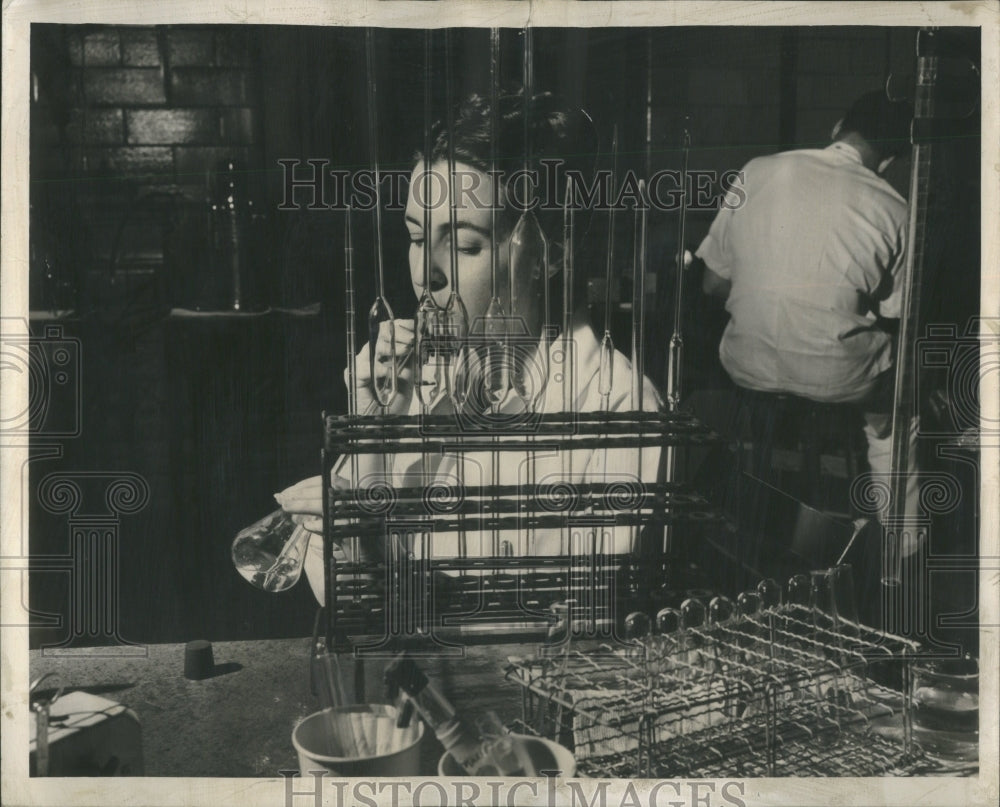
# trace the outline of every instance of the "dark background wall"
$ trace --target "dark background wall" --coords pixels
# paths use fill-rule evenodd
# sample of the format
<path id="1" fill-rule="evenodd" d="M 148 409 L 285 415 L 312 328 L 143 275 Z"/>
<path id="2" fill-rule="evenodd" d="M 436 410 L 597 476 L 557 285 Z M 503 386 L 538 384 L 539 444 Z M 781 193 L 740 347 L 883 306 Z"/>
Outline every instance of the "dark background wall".
<path id="1" fill-rule="evenodd" d="M 66 440 L 37 436 L 32 486 L 52 473 L 131 472 L 147 480 L 149 503 L 118 523 L 120 597 L 115 609 L 120 637 L 134 642 L 304 634 L 312 624 L 312 601 L 304 585 L 280 597 L 256 592 L 236 575 L 229 560 L 229 543 L 238 530 L 272 509 L 270 494 L 317 470 L 320 410 L 343 411 L 342 214 L 315 210 L 279 211 L 285 177 L 276 160 L 320 158 L 347 169 L 367 165 L 363 29 L 214 26 L 103 27 L 34 25 L 32 31 L 31 178 L 31 304 L 35 333 L 54 323 L 80 344 L 80 435 Z M 652 52 L 653 168 L 680 168 L 683 120 L 690 115 L 691 169 L 738 170 L 749 158 L 785 148 L 823 146 L 844 108 L 860 93 L 883 86 L 890 72 L 912 78 L 915 29 L 854 28 L 656 29 L 538 30 L 535 37 L 537 86 L 557 89 L 592 113 L 607 144 L 613 120 L 620 124 L 622 167 L 643 168 L 647 48 Z M 951 148 L 946 154 L 945 240 L 956 245 L 947 276 L 931 272 L 928 315 L 960 326 L 978 309 L 978 148 Z M 421 142 L 422 32 L 381 31 L 379 41 L 380 158 L 386 166 L 405 167 Z M 243 234 L 255 280 L 251 306 L 268 313 L 209 315 L 229 307 L 228 275 L 213 242 L 213 212 L 225 178 L 231 178 L 254 211 Z M 685 309 L 690 391 L 721 389 L 728 384 L 714 357 L 725 315 L 702 299 L 693 283 Z M 659 277 L 650 301 L 668 312 L 677 215 L 659 211 L 650 217 L 650 267 Z M 399 213 L 385 216 L 389 297 L 400 317 L 415 307 L 405 262 L 405 236 Z M 488 86 L 487 31 L 456 33 L 457 92 Z M 71 546 L 66 515 L 49 512 L 35 497 L 31 509 L 31 553 L 51 558 L 66 554 Z M 31 605 L 39 613 L 66 614 L 71 575 L 54 571 L 32 576 Z M 664 377 L 665 317 L 651 317 L 647 372 L 658 382 Z M 521 39 L 518 31 L 504 31 L 502 64 L 505 83 L 519 80 Z M 695 247 L 712 221 L 711 211 L 690 212 L 687 245 Z M 68 635 L 65 623 L 35 630 L 32 641 L 60 641 Z M 359 271 L 359 308 L 374 296 L 369 273 Z M 909 165 L 895 166 L 889 178 L 905 195 Z M 369 223 L 358 217 L 359 255 L 370 247 Z M 629 244 L 632 223 L 623 216 L 616 237 Z M 436 85 L 438 114 L 445 97 L 440 75 Z"/>

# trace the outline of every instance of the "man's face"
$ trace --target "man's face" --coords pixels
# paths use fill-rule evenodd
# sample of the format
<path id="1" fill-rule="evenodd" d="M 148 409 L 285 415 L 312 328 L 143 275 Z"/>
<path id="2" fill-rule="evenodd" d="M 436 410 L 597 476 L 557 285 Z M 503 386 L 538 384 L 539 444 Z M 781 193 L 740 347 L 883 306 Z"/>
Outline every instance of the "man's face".
<path id="1" fill-rule="evenodd" d="M 423 295 L 425 280 L 424 256 L 427 249 L 430 255 L 429 281 L 431 293 L 439 306 L 445 306 L 452 292 L 451 241 L 453 235 L 457 246 L 455 273 L 459 294 L 465 305 L 473 332 L 481 332 L 474 322 L 485 314 L 492 297 L 491 258 L 491 210 L 492 182 L 487 175 L 463 163 L 456 163 L 455 186 L 456 205 L 454 235 L 451 229 L 447 163 L 440 161 L 432 165 L 430 178 L 426 173 L 425 163 L 419 163 L 412 172 L 405 214 L 406 224 L 410 239 L 409 260 L 412 285 L 418 299 Z M 504 232 L 498 210 L 497 293 L 506 310 L 508 298 L 508 234 Z M 429 230 L 425 231 L 425 207 L 429 208 Z"/>

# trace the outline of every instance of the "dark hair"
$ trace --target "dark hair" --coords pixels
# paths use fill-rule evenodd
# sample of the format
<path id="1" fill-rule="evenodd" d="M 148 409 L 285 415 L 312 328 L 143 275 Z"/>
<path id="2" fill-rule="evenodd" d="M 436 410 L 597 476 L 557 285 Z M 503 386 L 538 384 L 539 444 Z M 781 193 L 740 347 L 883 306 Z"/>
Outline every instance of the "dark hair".
<path id="1" fill-rule="evenodd" d="M 855 101 L 844 115 L 840 133 L 841 136 L 853 131 L 861 135 L 872 147 L 882 159 L 893 156 L 902 156 L 910 150 L 910 125 L 913 115 L 913 106 L 907 101 L 890 101 L 883 90 L 876 90 L 864 94 Z"/>
<path id="2" fill-rule="evenodd" d="M 598 136 L 593 121 L 584 110 L 567 106 L 554 94 L 547 92 L 534 94 L 528 106 L 530 117 L 528 129 L 529 143 L 525 143 L 525 99 L 522 91 L 503 93 L 497 98 L 498 120 L 496 155 L 491 155 L 493 112 L 488 98 L 473 93 L 455 107 L 451 140 L 446 122 L 438 121 L 432 129 L 431 162 L 449 160 L 449 148 L 453 148 L 455 163 L 465 163 L 485 173 L 494 168 L 507 177 L 524 167 L 529 144 L 533 165 L 544 179 L 546 173 L 539 168 L 541 159 L 556 161 L 556 187 L 539 188 L 540 196 L 554 201 L 559 210 L 535 209 L 535 216 L 550 242 L 561 243 L 563 239 L 561 207 L 565 192 L 567 170 L 578 170 L 587 183 L 592 182 L 598 151 Z M 504 209 L 499 222 L 506 231 L 511 228 L 522 211 L 511 198 L 512 184 L 504 181 L 502 195 Z M 586 229 L 586 211 L 578 210 L 576 214 L 577 233 Z M 415 159 L 422 160 L 424 155 L 418 152 Z"/>

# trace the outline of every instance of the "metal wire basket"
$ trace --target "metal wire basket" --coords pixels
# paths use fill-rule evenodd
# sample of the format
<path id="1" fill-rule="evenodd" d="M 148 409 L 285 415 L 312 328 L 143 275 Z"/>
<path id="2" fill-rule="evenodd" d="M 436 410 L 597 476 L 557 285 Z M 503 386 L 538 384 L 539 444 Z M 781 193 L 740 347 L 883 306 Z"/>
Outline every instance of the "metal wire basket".
<path id="1" fill-rule="evenodd" d="M 573 749 L 582 774 L 602 777 L 841 776 L 888 775 L 916 771 L 922 763 L 910 740 L 911 722 L 907 692 L 911 658 L 918 647 L 905 639 L 881 633 L 810 603 L 767 604 L 755 595 L 741 597 L 739 606 L 717 597 L 707 608 L 697 600 L 687 600 L 679 611 L 664 609 L 657 617 L 660 633 L 596 645 L 566 640 L 530 659 L 512 659 L 507 676 L 523 686 L 523 722 L 535 731 Z"/>

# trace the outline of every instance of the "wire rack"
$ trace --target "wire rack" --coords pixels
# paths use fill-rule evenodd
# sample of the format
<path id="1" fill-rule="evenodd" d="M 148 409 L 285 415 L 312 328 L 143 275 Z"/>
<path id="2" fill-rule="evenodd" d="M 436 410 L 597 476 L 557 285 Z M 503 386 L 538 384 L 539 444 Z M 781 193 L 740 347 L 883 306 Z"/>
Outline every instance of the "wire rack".
<path id="1" fill-rule="evenodd" d="M 545 482 L 509 485 L 450 484 L 434 479 L 423 485 L 409 485 L 387 474 L 385 480 L 342 489 L 329 482 L 338 457 L 346 470 L 355 457 L 386 458 L 388 468 L 397 455 L 488 454 L 503 463 L 509 452 L 532 454 L 630 449 L 635 451 L 707 445 L 720 439 L 692 416 L 678 412 L 542 413 L 513 420 L 481 414 L 472 419 L 459 416 L 324 416 L 323 477 L 325 484 L 324 545 L 328 645 L 343 645 L 347 636 L 390 636 L 401 644 L 443 631 L 460 633 L 464 641 L 502 642 L 544 638 L 552 621 L 551 606 L 571 600 L 585 610 L 593 633 L 609 632 L 626 599 L 638 599 L 661 581 L 665 561 L 661 547 L 664 527 L 722 521 L 722 515 L 688 485 L 640 478 Z M 524 536 L 545 530 L 565 535 L 565 545 L 559 553 L 539 554 L 525 551 Z M 476 535 L 478 552 L 457 551 L 446 556 L 429 550 L 436 535 Z"/>
<path id="2" fill-rule="evenodd" d="M 670 632 L 617 643 L 584 646 L 569 639 L 531 659 L 512 659 L 507 675 L 522 686 L 524 725 L 573 749 L 582 774 L 601 777 L 848 776 L 906 774 L 919 769 L 923 762 L 910 741 L 910 706 L 905 698 L 911 658 L 917 647 L 912 643 L 833 616 L 816 607 L 786 603 L 747 614 L 736 613 L 697 626 L 676 628 Z M 896 733 L 879 731 L 881 725 L 896 725 Z"/>

